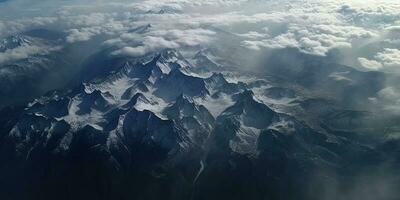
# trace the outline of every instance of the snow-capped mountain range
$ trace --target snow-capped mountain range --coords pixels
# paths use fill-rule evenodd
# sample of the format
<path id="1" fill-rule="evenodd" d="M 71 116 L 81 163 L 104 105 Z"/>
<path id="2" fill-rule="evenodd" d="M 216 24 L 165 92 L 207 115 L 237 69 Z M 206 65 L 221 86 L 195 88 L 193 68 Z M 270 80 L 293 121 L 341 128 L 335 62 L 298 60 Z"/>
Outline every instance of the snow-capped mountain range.
<path id="1" fill-rule="evenodd" d="M 0 157 L 7 160 L 7 165 L 2 165 L 3 177 L 15 177 L 15 184 L 1 189 L 10 191 L 10 197 L 50 198 L 67 199 L 68 190 L 81 191 L 72 195 L 79 199 L 99 199 L 103 198 L 127 199 L 131 198 L 146 199 L 214 199 L 225 198 L 240 199 L 245 195 L 251 199 L 266 198 L 291 198 L 293 194 L 301 198 L 310 197 L 307 188 L 320 184 L 312 181 L 297 187 L 290 186 L 316 176 L 315 172 L 349 171 L 349 160 L 380 162 L 379 156 L 381 152 L 350 138 L 337 135 L 335 131 L 317 123 L 313 117 L 299 120 L 298 116 L 305 116 L 308 111 L 303 110 L 311 99 L 304 99 L 305 92 L 295 88 L 274 85 L 275 79 L 249 79 L 242 81 L 232 74 L 223 71 L 211 73 L 222 66 L 209 58 L 203 49 L 188 59 L 174 49 L 167 49 L 155 54 L 145 61 L 126 60 L 107 74 L 92 72 L 91 77 L 75 86 L 49 92 L 23 108 L 7 111 L 15 114 L 1 120 L 1 146 Z M 228 189 L 251 188 L 256 189 L 229 193 L 221 189 L 212 186 L 228 184 Z M 320 175 L 329 177 L 322 184 L 329 184 L 330 178 L 328 173 Z M 104 194 L 96 194 L 100 187 Z M 261 191 L 268 186 L 272 191 Z M 198 69 L 206 64 L 209 68 Z M 79 177 L 80 183 L 74 181 Z"/>

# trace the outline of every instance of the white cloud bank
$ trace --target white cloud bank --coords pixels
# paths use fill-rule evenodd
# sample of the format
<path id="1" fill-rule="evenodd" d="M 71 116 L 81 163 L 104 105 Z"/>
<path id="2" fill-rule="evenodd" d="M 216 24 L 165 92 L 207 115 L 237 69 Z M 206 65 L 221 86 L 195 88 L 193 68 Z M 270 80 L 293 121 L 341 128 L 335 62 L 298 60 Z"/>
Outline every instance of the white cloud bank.
<path id="1" fill-rule="evenodd" d="M 51 52 L 60 50 L 62 48 L 58 46 L 50 46 L 43 44 L 25 44 L 16 47 L 14 48 L 4 50 L 6 51 L 0 52 L 0 65 L 3 64 L 28 58 L 35 55 L 41 55 L 39 56 L 47 55 Z"/>
<path id="2" fill-rule="evenodd" d="M 34 5 L 35 10 L 41 7 L 53 8 L 53 14 L 46 13 L 43 9 L 43 16 L 38 16 L 13 20 L 0 20 L 0 37 L 32 28 L 41 27 L 57 28 L 64 31 L 67 35 L 65 39 L 68 43 L 75 43 L 89 40 L 99 35 L 105 35 L 109 38 L 104 44 L 118 48 L 113 54 L 120 55 L 139 56 L 163 48 L 177 48 L 191 46 L 206 45 L 215 41 L 216 32 L 208 27 L 213 27 L 231 32 L 241 39 L 237 45 L 254 50 L 267 49 L 296 48 L 303 53 L 321 56 L 326 56 L 332 49 L 350 49 L 365 43 L 378 40 L 400 45 L 398 34 L 400 25 L 400 2 L 392 0 L 355 0 L 346 2 L 335 0 L 285 0 L 277 2 L 271 1 L 247 0 L 207 0 L 203 1 L 187 0 L 141 0 L 136 1 L 118 0 L 106 1 L 102 0 L 94 2 L 88 1 L 44 1 L 38 5 L 29 0 L 18 0 L 19 5 Z M 375 57 L 360 55 L 353 59 L 366 69 L 371 70 L 385 70 L 388 66 L 392 67 L 398 65 L 397 47 L 391 46 L 380 52 L 375 52 Z M 151 28 L 141 33 L 132 33 L 133 29 L 151 23 Z"/>
<path id="3" fill-rule="evenodd" d="M 178 29 L 160 30 L 152 30 L 146 33 L 140 35 L 136 33 L 127 33 L 123 34 L 117 39 L 110 40 L 105 43 L 108 44 L 113 44 L 123 46 L 122 48 L 118 50 L 113 52 L 113 55 L 136 56 L 141 56 L 154 51 L 167 48 L 176 48 L 201 45 L 206 44 L 212 40 L 212 36 L 216 33 L 215 32 L 208 30 L 198 28 L 196 29 L 188 29 L 182 30 Z"/>
<path id="4" fill-rule="evenodd" d="M 367 69 L 370 70 L 380 70 L 384 68 L 388 71 L 399 71 L 400 69 L 400 49 L 396 49 L 386 48 L 381 52 L 378 52 L 374 57 L 374 59 L 370 60 L 366 58 L 362 58 L 362 57 L 358 59 L 362 66 Z"/>

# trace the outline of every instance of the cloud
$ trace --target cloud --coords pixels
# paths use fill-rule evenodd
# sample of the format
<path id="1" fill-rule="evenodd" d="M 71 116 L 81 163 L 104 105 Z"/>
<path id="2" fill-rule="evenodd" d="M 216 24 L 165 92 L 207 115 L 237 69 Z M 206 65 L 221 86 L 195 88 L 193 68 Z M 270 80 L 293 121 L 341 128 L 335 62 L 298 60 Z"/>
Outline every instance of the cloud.
<path id="1" fill-rule="evenodd" d="M 24 46 L 22 47 L 18 47 L 14 49 L 10 49 L 5 51 L 5 52 L 0 53 L 0 64 L 5 63 L 11 61 L 28 58 L 32 55 L 43 53 L 43 49 L 37 46 Z"/>
<path id="2" fill-rule="evenodd" d="M 252 49 L 257 49 L 262 47 L 276 49 L 292 47 L 290 48 L 297 48 L 302 52 L 315 55 L 324 56 L 332 49 L 337 48 L 351 48 L 353 39 L 373 37 L 374 33 L 353 27 L 347 27 L 349 29 L 349 33 L 345 31 L 346 27 L 343 27 L 334 25 L 314 25 L 310 26 L 296 25 L 289 25 L 288 29 L 286 32 L 276 36 L 256 41 L 251 41 L 247 40 L 242 43 L 242 45 Z"/>
<path id="3" fill-rule="evenodd" d="M 14 33 L 31 28 L 50 26 L 67 32 L 66 41 L 70 43 L 80 42 L 89 40 L 98 35 L 108 35 L 108 40 L 103 44 L 118 48 L 122 52 L 131 52 L 130 55 L 141 55 L 138 53 L 157 49 L 154 44 L 147 44 L 152 37 L 169 41 L 175 47 L 206 45 L 211 41 L 218 42 L 213 39 L 215 33 L 207 28 L 214 27 L 231 32 L 239 37 L 241 41 L 237 44 L 253 50 L 259 50 L 263 48 L 298 48 L 301 52 L 314 55 L 324 56 L 333 49 L 348 49 L 373 40 L 380 40 L 395 43 L 394 38 L 398 37 L 400 22 L 400 4 L 381 0 L 371 1 L 356 0 L 349 2 L 340 2 L 336 0 L 310 1 L 306 3 L 300 1 L 286 0 L 278 2 L 271 1 L 243 0 L 207 0 L 203 1 L 185 0 L 139 0 L 135 1 L 117 0 L 107 1 L 101 0 L 96 2 L 72 0 L 68 1 L 45 1 L 33 7 L 45 6 L 56 10 L 47 17 L 40 17 L 26 18 L 14 20 L 0 21 L 0 36 Z M 379 54 L 377 58 L 369 59 L 371 55 L 359 55 L 352 59 L 366 68 L 380 70 L 380 65 L 390 65 L 388 59 Z M 129 30 L 145 24 L 153 24 L 151 31 L 136 35 Z M 380 53 L 388 54 L 388 52 L 375 52 Z"/>
<path id="4" fill-rule="evenodd" d="M 211 40 L 211 36 L 215 34 L 216 33 L 212 31 L 199 28 L 195 28 L 197 29 L 190 29 L 182 30 L 178 29 L 166 30 L 159 30 L 149 33 L 150 35 L 161 36 L 167 39 L 175 41 L 180 44 L 184 46 L 194 46 L 207 43 Z"/>
<path id="5" fill-rule="evenodd" d="M 56 17 L 34 17 L 30 18 L 27 18 L 15 20 L 7 20 L 1 21 L 0 19 L 0 38 L 3 37 L 25 31 L 31 29 L 40 28 L 42 27 L 51 25 L 57 22 L 58 18 Z"/>
<path id="6" fill-rule="evenodd" d="M 96 35 L 101 33 L 101 27 L 90 27 L 92 28 L 74 29 L 69 30 L 69 34 L 66 39 L 66 41 L 70 43 L 86 41 L 90 40 L 92 37 Z"/>
<path id="7" fill-rule="evenodd" d="M 370 60 L 366 58 L 361 57 L 359 58 L 358 59 L 359 63 L 360 61 L 361 66 L 367 69 L 368 70 L 379 70 L 383 68 L 383 65 L 379 62 L 375 60 Z"/>
<path id="8" fill-rule="evenodd" d="M 183 10 L 184 8 L 191 7 L 212 6 L 228 6 L 239 5 L 243 3 L 248 2 L 248 0 L 204 0 L 200 1 L 188 0 L 147 0 L 142 2 L 131 4 L 133 5 L 137 8 L 143 10 L 149 10 L 164 9 Z"/>
<path id="9" fill-rule="evenodd" d="M 34 55 L 46 55 L 53 51 L 56 51 L 60 49 L 60 47 L 36 46 L 38 45 L 25 45 L 11 49 L 9 49 L 3 52 L 0 52 L 0 64 L 3 64 L 8 62 L 15 61 L 28 58 Z"/>
<path id="10" fill-rule="evenodd" d="M 385 110 L 391 113 L 400 113 L 400 90 L 394 87 L 390 86 L 388 87 L 387 87 L 378 92 L 378 105 L 382 106 L 384 110 Z"/>
<path id="11" fill-rule="evenodd" d="M 77 27 L 97 26 L 101 25 L 108 22 L 108 21 L 112 21 L 113 17 L 113 15 L 112 14 L 104 13 L 91 13 L 84 15 L 72 16 L 68 16 L 65 20 L 70 26 Z"/>
<path id="12" fill-rule="evenodd" d="M 400 4 L 396 1 L 392 0 L 367 0 L 363 1 L 359 0 L 349 1 L 342 5 L 338 11 L 340 13 L 344 16 L 347 21 L 355 24 L 359 26 L 370 27 L 374 27 L 380 29 L 395 24 L 399 19 L 400 8 Z"/>
<path id="13" fill-rule="evenodd" d="M 115 38 L 107 41 L 105 44 L 109 45 L 113 45 L 124 46 L 118 50 L 113 52 L 113 55 L 136 56 L 141 56 L 153 51 L 168 48 L 174 48 L 187 47 L 201 45 L 208 43 L 212 40 L 211 36 L 215 34 L 215 32 L 208 30 L 197 28 L 195 29 L 188 29 L 182 30 L 178 29 L 162 30 L 157 29 L 153 30 L 141 35 L 136 33 L 126 33 L 122 34 L 119 38 Z"/>
<path id="14" fill-rule="evenodd" d="M 398 49 L 385 48 L 383 51 L 379 52 L 375 55 L 373 60 L 368 59 L 362 57 L 358 58 L 358 60 L 362 66 L 368 70 L 379 70 L 390 71 L 394 71 L 398 72 L 400 69 L 400 50 Z"/>
<path id="15" fill-rule="evenodd" d="M 344 71 L 346 72 L 335 72 L 329 75 L 328 77 L 333 79 L 337 81 L 342 81 L 353 82 L 352 79 L 347 77 L 346 74 L 347 76 L 350 72 L 348 71 Z"/>
<path id="16" fill-rule="evenodd" d="M 361 13 L 366 14 L 371 13 L 369 7 L 377 7 L 375 3 L 367 7 L 357 1 L 344 4 L 331 0 L 320 2 L 309 1 L 306 5 L 296 1 L 289 1 L 291 6 L 284 6 L 286 3 L 263 2 L 247 0 L 208 0 L 204 1 L 182 0 L 163 0 L 159 1 L 151 0 L 131 2 L 119 0 L 109 1 L 100 1 L 95 4 L 73 2 L 63 6 L 57 11 L 59 15 L 56 20 L 66 28 L 69 34 L 67 42 L 77 42 L 87 40 L 98 34 L 121 34 L 137 23 L 164 24 L 175 26 L 193 26 L 210 25 L 220 27 L 238 26 L 243 27 L 267 27 L 272 24 L 282 27 L 288 27 L 280 32 L 270 28 L 274 34 L 267 34 L 262 30 L 247 30 L 247 32 L 237 34 L 243 38 L 242 45 L 252 49 L 297 47 L 303 52 L 323 56 L 332 49 L 336 48 L 351 47 L 353 41 L 361 39 L 368 39 L 377 35 L 374 31 L 351 23 L 349 17 L 354 18 Z M 204 40 L 204 38 L 191 38 L 184 36 L 189 46 Z M 156 11 L 162 9 L 174 11 L 172 13 L 156 14 L 147 11 Z M 386 10 L 390 8 L 392 17 L 397 11 L 389 4 L 384 4 Z M 159 25 L 160 31 L 167 31 Z M 218 5 L 221 11 L 215 9 Z M 377 16 L 382 12 L 376 11 Z M 248 8 L 242 11 L 241 7 Z M 85 14 L 76 14 L 83 11 Z M 210 11 L 209 7 L 215 10 Z M 223 8 L 231 8 L 226 10 Z"/>
<path id="17" fill-rule="evenodd" d="M 161 37 L 147 36 L 143 38 L 143 44 L 142 46 L 130 47 L 125 47 L 119 50 L 113 52 L 113 55 L 136 56 L 141 56 L 146 54 L 150 52 L 165 48 L 178 48 L 179 44 L 173 41 L 169 41 Z"/>
<path id="18" fill-rule="evenodd" d="M 262 33 L 255 31 L 248 31 L 250 32 L 239 34 L 236 35 L 249 39 L 256 39 L 268 37 L 270 36 L 266 33 Z"/>
<path id="19" fill-rule="evenodd" d="M 387 88 L 382 89 L 378 94 L 379 97 L 385 99 L 391 100 L 392 99 L 400 100 L 400 94 L 395 88 L 391 87 L 387 87 Z"/>
<path id="20" fill-rule="evenodd" d="M 389 67 L 400 67 L 400 50 L 398 49 L 385 48 L 383 52 L 380 52 L 374 57 L 378 60 L 383 63 L 384 66 Z"/>

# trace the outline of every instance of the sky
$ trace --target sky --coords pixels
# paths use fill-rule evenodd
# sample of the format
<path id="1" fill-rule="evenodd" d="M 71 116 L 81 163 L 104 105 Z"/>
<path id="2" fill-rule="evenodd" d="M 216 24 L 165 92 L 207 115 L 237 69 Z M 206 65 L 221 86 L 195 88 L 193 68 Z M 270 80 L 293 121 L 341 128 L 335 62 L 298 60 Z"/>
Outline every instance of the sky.
<path id="1" fill-rule="evenodd" d="M 234 45 L 252 52 L 273 49 L 295 48 L 303 53 L 321 57 L 325 57 L 334 51 L 340 52 L 342 56 L 337 62 L 365 71 L 378 71 L 398 75 L 400 66 L 400 0 L 353 0 L 349 1 L 333 0 L 284 0 L 280 1 L 264 0 L 151 0 L 134 1 L 120 0 L 98 0 L 94 1 L 84 0 L 9 0 L 0 2 L 0 38 L 37 28 L 49 28 L 65 33 L 65 43 L 72 44 L 88 41 L 97 36 L 104 36 L 103 45 L 115 49 L 110 54 L 114 56 L 141 56 L 165 48 L 183 48 L 201 46 L 224 42 L 216 33 L 215 28 L 229 32 L 239 38 Z M 31 55 L 51 53 L 62 47 L 33 44 L 8 51 L 0 52 L 0 63 L 26 58 Z M 379 99 L 372 100 L 389 102 L 391 111 L 394 107 L 400 111 L 400 89 L 393 83 L 388 83 L 387 87 L 379 93 Z M 135 28 L 150 25 L 150 29 L 142 34 L 132 32 Z"/>

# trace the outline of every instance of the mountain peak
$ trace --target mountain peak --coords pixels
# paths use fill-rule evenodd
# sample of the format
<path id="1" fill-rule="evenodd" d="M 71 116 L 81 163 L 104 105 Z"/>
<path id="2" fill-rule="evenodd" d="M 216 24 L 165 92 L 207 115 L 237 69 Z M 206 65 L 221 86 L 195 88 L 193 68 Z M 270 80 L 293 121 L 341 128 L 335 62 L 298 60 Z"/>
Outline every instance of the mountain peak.
<path id="1" fill-rule="evenodd" d="M 10 36 L 2 40 L 0 40 L 0 52 L 3 52 L 7 50 L 12 49 L 23 46 L 30 46 L 32 43 L 28 37 L 21 35 L 16 35 L 14 36 Z"/>
<path id="2" fill-rule="evenodd" d="M 156 54 L 151 62 L 174 62 L 178 60 L 184 60 L 183 56 L 176 50 L 175 49 L 171 49 L 167 48 L 162 50 Z"/>
<path id="3" fill-rule="evenodd" d="M 243 91 L 243 92 L 236 95 L 235 98 L 238 102 L 244 102 L 255 101 L 254 96 L 254 92 L 250 90 L 247 90 Z"/>
<path id="4" fill-rule="evenodd" d="M 170 101 L 176 100 L 179 95 L 184 94 L 191 97 L 200 96 L 204 96 L 210 94 L 206 87 L 206 85 L 203 79 L 198 77 L 188 75 L 184 73 L 179 69 L 174 69 L 167 75 L 163 77 L 156 82 L 157 89 L 155 93 L 157 95 L 160 97 Z"/>
<path id="5" fill-rule="evenodd" d="M 107 96 L 110 94 L 102 93 L 99 89 L 98 91 L 97 89 L 90 93 L 86 93 L 82 94 L 80 104 L 78 105 L 79 109 L 80 110 L 76 113 L 79 114 L 86 114 L 91 112 L 93 108 L 94 109 L 103 111 L 106 110 L 110 105 L 110 101 L 109 103 L 105 96 Z"/>
<path id="6" fill-rule="evenodd" d="M 229 83 L 227 82 L 229 81 L 227 81 L 222 73 L 216 73 L 214 72 L 211 76 L 206 79 L 206 82 L 210 85 L 215 86 L 213 87 L 218 86 L 223 86 Z"/>
<path id="7" fill-rule="evenodd" d="M 182 94 L 178 96 L 175 102 L 176 103 L 180 103 L 178 104 L 185 103 L 193 103 L 193 99 L 190 97 L 182 93 Z"/>
<path id="8" fill-rule="evenodd" d="M 136 93 L 131 99 L 130 101 L 122 106 L 122 108 L 126 109 L 130 109 L 134 107 L 138 102 L 139 101 L 145 102 L 146 103 L 150 103 L 150 101 L 141 93 Z"/>
<path id="9" fill-rule="evenodd" d="M 221 73 L 215 73 L 215 72 L 208 78 L 211 79 L 216 80 L 220 80 L 224 82 L 227 82 L 226 79 L 225 79 L 223 74 Z"/>
<path id="10" fill-rule="evenodd" d="M 167 48 L 167 49 L 162 50 L 160 54 L 162 57 L 166 59 L 171 58 L 183 58 L 179 51 L 175 50 L 176 49 L 171 49 Z"/>
<path id="11" fill-rule="evenodd" d="M 179 131 L 171 120 L 164 120 L 160 118 L 150 111 L 146 110 L 142 111 L 139 111 L 133 108 L 129 113 L 125 116 L 123 126 L 124 133 L 128 135 L 130 139 L 133 144 L 142 145 L 154 145 L 154 148 L 159 148 L 167 154 L 171 154 L 174 150 L 178 150 L 181 146 L 182 139 Z"/>
<path id="12" fill-rule="evenodd" d="M 188 63 L 178 51 L 171 49 L 165 49 L 160 52 L 154 56 L 152 60 L 144 64 L 144 67 L 148 68 L 146 69 L 148 70 L 155 71 L 159 71 L 163 74 L 168 74 L 172 71 L 176 69 L 186 68 L 190 65 Z"/>
<path id="13" fill-rule="evenodd" d="M 245 91 L 241 93 L 236 95 L 235 100 L 236 98 L 236 103 L 232 106 L 228 108 L 221 114 L 220 118 L 233 117 L 240 117 L 243 124 L 247 126 L 252 127 L 259 129 L 263 129 L 269 126 L 273 119 L 277 113 L 275 112 L 266 105 L 255 100 L 253 92 L 249 90 L 245 90 Z"/>

